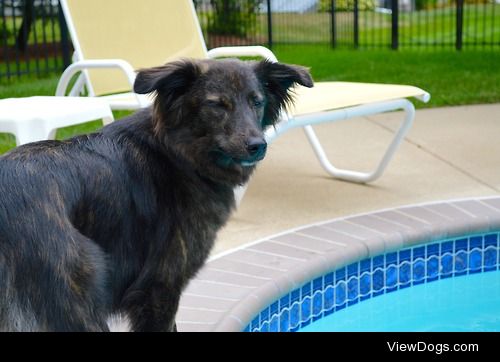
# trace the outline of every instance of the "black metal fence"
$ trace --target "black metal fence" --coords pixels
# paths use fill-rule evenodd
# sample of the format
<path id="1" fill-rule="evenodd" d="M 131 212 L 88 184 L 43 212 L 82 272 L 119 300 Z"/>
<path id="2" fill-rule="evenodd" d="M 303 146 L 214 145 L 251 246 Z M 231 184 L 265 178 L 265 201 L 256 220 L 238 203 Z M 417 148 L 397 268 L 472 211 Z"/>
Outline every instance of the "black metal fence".
<path id="1" fill-rule="evenodd" d="M 199 0 L 195 2 L 209 47 L 231 44 L 265 44 L 271 47 L 276 44 L 327 44 L 333 47 L 372 48 L 457 48 L 500 48 L 500 0 Z"/>
<path id="2" fill-rule="evenodd" d="M 455 48 L 500 49 L 500 0 L 193 0 L 209 47 L 228 45 L 260 44 L 270 46 L 292 44 L 315 44 L 339 48 L 343 47 L 354 48 L 430 49 Z M 58 0 L 0 0 L 0 81 L 29 74 L 39 75 L 62 71 L 70 62 L 72 49 Z"/>
<path id="3" fill-rule="evenodd" d="M 0 0 L 0 80 L 27 75 L 41 75 L 56 71 L 61 71 L 70 63 L 71 55 L 71 45 L 58 0 Z"/>

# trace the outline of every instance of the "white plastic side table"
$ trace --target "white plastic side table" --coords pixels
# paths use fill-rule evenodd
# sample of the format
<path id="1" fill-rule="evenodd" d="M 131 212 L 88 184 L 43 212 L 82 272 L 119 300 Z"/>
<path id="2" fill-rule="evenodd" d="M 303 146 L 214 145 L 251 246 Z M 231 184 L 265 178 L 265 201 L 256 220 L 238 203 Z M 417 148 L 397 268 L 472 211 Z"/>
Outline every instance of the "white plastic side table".
<path id="1" fill-rule="evenodd" d="M 114 120 L 112 112 L 107 102 L 99 98 L 87 97 L 70 97 L 36 96 L 37 97 L 15 98 L 11 98 L 0 100 L 0 132 L 10 133 L 15 135 L 17 145 L 43 140 L 54 139 L 57 128 L 79 124 L 94 120 L 102 119 L 105 126 Z"/>

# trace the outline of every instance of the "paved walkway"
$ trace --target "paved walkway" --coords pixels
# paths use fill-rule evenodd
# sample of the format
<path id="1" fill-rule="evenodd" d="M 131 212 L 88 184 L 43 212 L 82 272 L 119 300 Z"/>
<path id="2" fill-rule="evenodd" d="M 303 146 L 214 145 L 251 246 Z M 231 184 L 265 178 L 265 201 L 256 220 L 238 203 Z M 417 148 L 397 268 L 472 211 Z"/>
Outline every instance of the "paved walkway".
<path id="1" fill-rule="evenodd" d="M 370 185 L 359 185 L 329 178 L 317 161 L 302 130 L 295 130 L 283 136 L 270 146 L 267 157 L 261 164 L 252 180 L 247 193 L 239 209 L 219 235 L 213 254 L 228 250 L 257 239 L 295 227 L 324 220 L 392 207 L 425 202 L 468 197 L 496 195 L 500 194 L 500 104 L 493 104 L 417 110 L 415 124 L 383 176 Z M 347 121 L 316 127 L 318 133 L 334 164 L 339 167 L 369 170 L 376 162 L 391 138 L 401 114 L 395 113 Z"/>

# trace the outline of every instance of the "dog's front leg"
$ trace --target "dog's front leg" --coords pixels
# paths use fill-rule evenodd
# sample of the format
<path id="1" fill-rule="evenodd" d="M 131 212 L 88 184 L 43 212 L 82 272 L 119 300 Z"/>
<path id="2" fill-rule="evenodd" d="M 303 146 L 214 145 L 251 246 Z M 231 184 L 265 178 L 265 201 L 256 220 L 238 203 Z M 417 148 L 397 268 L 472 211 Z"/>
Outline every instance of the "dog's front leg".
<path id="1" fill-rule="evenodd" d="M 175 317 L 178 307 L 181 292 L 181 288 L 173 288 L 161 283 L 155 283 L 147 289 L 139 291 L 133 291 L 129 292 L 124 301 L 124 308 L 130 320 L 133 331 L 140 332 L 173 332 L 177 331 L 175 321 Z"/>

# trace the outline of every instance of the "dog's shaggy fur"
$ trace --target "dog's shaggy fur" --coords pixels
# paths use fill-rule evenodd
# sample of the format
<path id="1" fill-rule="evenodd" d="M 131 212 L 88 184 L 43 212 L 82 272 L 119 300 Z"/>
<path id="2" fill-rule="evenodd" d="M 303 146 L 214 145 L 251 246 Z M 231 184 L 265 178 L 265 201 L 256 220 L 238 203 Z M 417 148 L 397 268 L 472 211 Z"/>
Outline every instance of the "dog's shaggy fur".
<path id="1" fill-rule="evenodd" d="M 204 61 L 185 60 L 139 71 L 134 88 L 137 93 L 156 93 L 154 105 L 106 127 L 96 133 L 63 141 L 43 141 L 22 146 L 0 157 L 0 331 L 107 331 L 107 316 L 116 313 L 126 313 L 134 331 L 175 331 L 175 316 L 181 291 L 206 260 L 219 228 L 226 222 L 234 205 L 233 188 L 248 181 L 256 163 L 263 158 L 266 150 L 263 130 L 276 122 L 281 108 L 291 101 L 289 90 L 296 83 L 310 87 L 312 82 L 308 71 L 303 67 L 267 62 L 244 62 L 237 60 Z"/>

